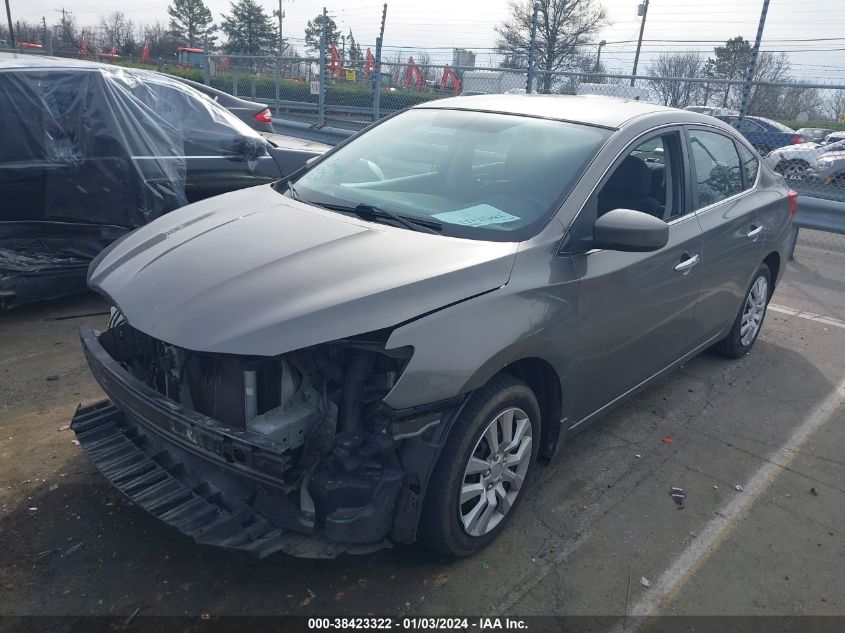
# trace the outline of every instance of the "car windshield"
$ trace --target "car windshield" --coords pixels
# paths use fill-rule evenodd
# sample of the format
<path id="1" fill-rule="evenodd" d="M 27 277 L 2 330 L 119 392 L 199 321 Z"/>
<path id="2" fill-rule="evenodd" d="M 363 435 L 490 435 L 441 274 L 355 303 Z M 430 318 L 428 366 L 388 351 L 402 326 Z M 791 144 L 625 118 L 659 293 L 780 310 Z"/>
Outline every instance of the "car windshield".
<path id="1" fill-rule="evenodd" d="M 446 109 L 414 109 L 391 118 L 327 156 L 292 184 L 297 198 L 316 205 L 326 205 L 336 210 L 381 210 L 415 222 L 421 222 L 445 235 L 491 241 L 521 241 L 534 235 L 548 221 L 611 131 L 586 125 L 504 114 Z"/>

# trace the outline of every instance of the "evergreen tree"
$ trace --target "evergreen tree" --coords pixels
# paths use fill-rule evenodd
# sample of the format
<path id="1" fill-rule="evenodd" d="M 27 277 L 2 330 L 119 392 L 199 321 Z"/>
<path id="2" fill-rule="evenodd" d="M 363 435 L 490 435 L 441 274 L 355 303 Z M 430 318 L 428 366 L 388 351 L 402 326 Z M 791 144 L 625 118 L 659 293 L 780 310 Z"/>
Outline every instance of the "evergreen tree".
<path id="1" fill-rule="evenodd" d="M 323 27 L 323 15 L 319 14 L 313 19 L 308 21 L 305 31 L 305 38 L 306 47 L 319 53 L 321 36 Z M 336 43 L 340 37 L 340 32 L 334 20 L 329 16 L 326 17 L 326 30 L 327 46 L 332 43 Z"/>
<path id="2" fill-rule="evenodd" d="M 213 39 L 211 35 L 215 29 L 211 12 L 202 0 L 173 0 L 172 4 L 166 8 L 170 18 L 169 26 L 174 35 L 186 42 L 189 47 L 195 47 L 203 45 L 206 38 Z"/>
<path id="3" fill-rule="evenodd" d="M 224 48 L 225 52 L 252 55 L 260 55 L 274 52 L 277 45 L 277 34 L 271 18 L 255 0 L 240 0 L 231 3 L 231 13 L 222 17 L 221 28 L 228 38 Z"/>

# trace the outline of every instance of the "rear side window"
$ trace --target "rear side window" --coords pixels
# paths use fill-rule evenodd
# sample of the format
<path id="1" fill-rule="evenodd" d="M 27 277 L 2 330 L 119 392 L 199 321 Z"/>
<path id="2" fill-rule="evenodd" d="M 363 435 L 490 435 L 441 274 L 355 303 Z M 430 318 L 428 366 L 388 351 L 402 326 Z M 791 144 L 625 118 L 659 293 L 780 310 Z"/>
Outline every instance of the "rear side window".
<path id="1" fill-rule="evenodd" d="M 731 126 L 743 133 L 754 132 L 760 132 L 764 130 L 759 124 L 746 118 L 740 119 L 735 119 L 731 120 Z"/>
<path id="2" fill-rule="evenodd" d="M 743 190 L 743 179 L 739 156 L 733 140 L 721 133 L 699 130 L 690 130 L 689 135 L 692 155 L 694 163 L 696 184 L 698 198 L 696 209 L 711 205 L 738 193 Z"/>
<path id="3" fill-rule="evenodd" d="M 744 190 L 750 189 L 755 183 L 759 167 L 759 162 L 755 154 L 741 144 L 737 143 L 744 179 Z"/>

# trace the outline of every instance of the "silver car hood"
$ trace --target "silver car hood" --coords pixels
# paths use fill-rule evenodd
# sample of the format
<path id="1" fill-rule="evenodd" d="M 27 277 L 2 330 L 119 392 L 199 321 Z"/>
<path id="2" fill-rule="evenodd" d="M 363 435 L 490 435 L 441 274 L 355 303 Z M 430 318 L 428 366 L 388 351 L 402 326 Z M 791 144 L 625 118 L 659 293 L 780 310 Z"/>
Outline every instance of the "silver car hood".
<path id="1" fill-rule="evenodd" d="M 131 233 L 100 256 L 89 269 L 89 286 L 109 298 L 133 327 L 157 339 L 194 351 L 271 356 L 311 345 L 392 326 L 507 283 L 518 244 L 457 239 L 368 222 L 289 199 L 265 185 L 228 193 L 176 210 Z"/>

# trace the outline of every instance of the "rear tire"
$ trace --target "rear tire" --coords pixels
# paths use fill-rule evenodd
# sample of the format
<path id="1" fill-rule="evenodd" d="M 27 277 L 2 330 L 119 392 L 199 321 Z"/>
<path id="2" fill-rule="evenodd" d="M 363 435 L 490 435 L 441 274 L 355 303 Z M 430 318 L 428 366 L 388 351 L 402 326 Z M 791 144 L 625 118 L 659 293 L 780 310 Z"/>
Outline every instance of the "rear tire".
<path id="1" fill-rule="evenodd" d="M 764 262 L 758 269 L 754 276 L 751 284 L 745 295 L 741 307 L 729 333 L 726 337 L 714 345 L 713 350 L 719 354 L 731 358 L 740 358 L 749 352 L 759 336 L 772 290 L 772 282 L 770 268 Z"/>
<path id="2" fill-rule="evenodd" d="M 458 557 L 471 555 L 489 545 L 504 528 L 524 496 L 536 461 L 540 437 L 540 412 L 536 396 L 526 384 L 511 376 L 499 375 L 475 392 L 460 414 L 447 438 L 431 478 L 423 506 L 419 528 L 419 539 L 423 544 L 448 555 Z M 496 452 L 491 445 L 496 443 L 500 446 Z"/>

